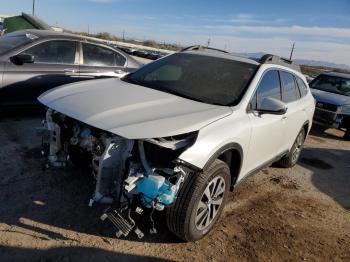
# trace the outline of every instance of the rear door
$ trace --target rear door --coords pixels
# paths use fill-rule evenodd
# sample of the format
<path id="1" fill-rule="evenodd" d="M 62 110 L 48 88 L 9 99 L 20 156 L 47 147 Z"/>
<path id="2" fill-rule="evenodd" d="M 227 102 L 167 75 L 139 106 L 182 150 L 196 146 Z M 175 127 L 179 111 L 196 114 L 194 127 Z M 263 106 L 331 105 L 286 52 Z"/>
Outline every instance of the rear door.
<path id="1" fill-rule="evenodd" d="M 308 105 L 301 99 L 301 95 L 297 85 L 296 80 L 294 75 L 286 71 L 280 71 L 281 80 L 282 86 L 282 99 L 287 105 L 288 109 L 285 115 L 286 119 L 286 127 L 285 131 L 284 136 L 285 145 L 286 149 L 290 149 L 296 138 L 299 132 L 303 126 L 307 118 L 305 111 Z"/>
<path id="2" fill-rule="evenodd" d="M 125 56 L 111 48 L 105 46 L 83 42 L 81 45 L 81 55 L 79 71 L 80 77 L 84 79 L 102 78 L 109 77 L 123 77 L 126 73 L 126 63 L 127 61 Z"/>
<path id="3" fill-rule="evenodd" d="M 34 63 L 29 64 L 18 65 L 10 61 L 6 61 L 3 78 L 3 103 L 13 105 L 13 104 L 30 105 L 37 104 L 37 97 L 44 92 L 52 88 L 65 84 L 77 81 L 79 81 L 78 68 L 77 46 L 77 42 L 65 40 L 47 40 L 49 41 L 42 42 L 21 52 L 22 53 L 30 54 L 34 56 Z"/>
<path id="4" fill-rule="evenodd" d="M 261 114 L 256 112 L 264 98 L 271 97 L 280 100 L 282 100 L 279 74 L 277 70 L 272 69 L 264 73 L 251 102 L 251 108 L 248 113 L 251 125 L 251 136 L 249 152 L 247 155 L 247 165 L 250 170 L 258 168 L 262 165 L 264 165 L 278 155 L 283 152 L 283 141 L 285 129 L 285 115 L 267 114 Z"/>

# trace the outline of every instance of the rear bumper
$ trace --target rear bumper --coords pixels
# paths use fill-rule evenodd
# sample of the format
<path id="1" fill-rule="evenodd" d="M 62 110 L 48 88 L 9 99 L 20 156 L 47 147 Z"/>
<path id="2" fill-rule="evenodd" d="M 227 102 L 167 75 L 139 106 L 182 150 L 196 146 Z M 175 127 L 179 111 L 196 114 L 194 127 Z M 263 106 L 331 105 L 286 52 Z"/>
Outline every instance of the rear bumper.
<path id="1" fill-rule="evenodd" d="M 328 127 L 337 128 L 349 128 L 350 126 L 350 115 L 344 115 L 337 111 L 336 112 L 318 108 L 316 108 L 314 113 L 313 122 L 320 125 Z"/>

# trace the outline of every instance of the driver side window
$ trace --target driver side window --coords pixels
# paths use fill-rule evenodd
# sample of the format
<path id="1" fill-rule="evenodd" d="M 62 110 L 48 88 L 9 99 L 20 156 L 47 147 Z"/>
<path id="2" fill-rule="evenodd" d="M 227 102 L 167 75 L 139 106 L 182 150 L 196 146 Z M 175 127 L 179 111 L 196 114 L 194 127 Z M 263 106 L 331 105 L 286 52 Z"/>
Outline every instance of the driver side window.
<path id="1" fill-rule="evenodd" d="M 276 99 L 281 100 L 281 90 L 279 74 L 277 70 L 270 70 L 264 74 L 260 82 L 252 101 L 252 109 L 254 110 L 259 109 L 264 98 L 270 97 Z"/>
<path id="2" fill-rule="evenodd" d="M 74 64 L 75 60 L 76 48 L 76 43 L 72 41 L 46 41 L 48 42 L 41 43 L 26 50 L 23 53 L 29 54 L 34 56 L 35 63 L 62 64 Z"/>

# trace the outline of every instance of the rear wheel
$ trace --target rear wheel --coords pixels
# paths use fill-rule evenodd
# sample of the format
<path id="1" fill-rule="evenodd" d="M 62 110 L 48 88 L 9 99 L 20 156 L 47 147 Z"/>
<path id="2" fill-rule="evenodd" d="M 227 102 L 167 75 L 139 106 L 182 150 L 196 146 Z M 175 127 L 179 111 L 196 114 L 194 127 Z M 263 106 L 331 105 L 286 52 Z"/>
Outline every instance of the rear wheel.
<path id="1" fill-rule="evenodd" d="M 220 160 L 215 160 L 211 166 L 205 171 L 199 174 L 194 173 L 189 175 L 180 190 L 174 206 L 167 209 L 167 223 L 169 230 L 182 239 L 186 241 L 195 241 L 202 238 L 211 230 L 218 219 L 222 211 L 228 195 L 230 184 L 230 170 L 226 163 Z"/>
<path id="2" fill-rule="evenodd" d="M 276 163 L 281 166 L 287 168 L 293 167 L 297 162 L 300 156 L 301 152 L 305 139 L 305 132 L 304 127 L 299 133 L 289 153 Z"/>

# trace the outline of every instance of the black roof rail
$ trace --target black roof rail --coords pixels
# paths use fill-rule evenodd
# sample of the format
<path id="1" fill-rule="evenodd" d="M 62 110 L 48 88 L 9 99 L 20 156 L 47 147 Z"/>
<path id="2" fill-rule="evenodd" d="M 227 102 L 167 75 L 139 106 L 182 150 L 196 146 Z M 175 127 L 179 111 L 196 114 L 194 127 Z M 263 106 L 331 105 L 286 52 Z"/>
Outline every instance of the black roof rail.
<path id="1" fill-rule="evenodd" d="M 259 63 L 264 64 L 275 64 L 283 66 L 288 67 L 295 70 L 300 71 L 300 66 L 291 60 L 286 58 L 280 57 L 276 55 L 270 54 L 265 54 L 260 58 Z"/>
<path id="2" fill-rule="evenodd" d="M 224 53 L 228 54 L 230 53 L 224 50 L 208 47 L 200 45 L 192 45 L 194 46 L 190 46 L 185 48 L 181 50 L 180 51 L 180 52 L 189 51 L 197 51 L 210 50 Z"/>

